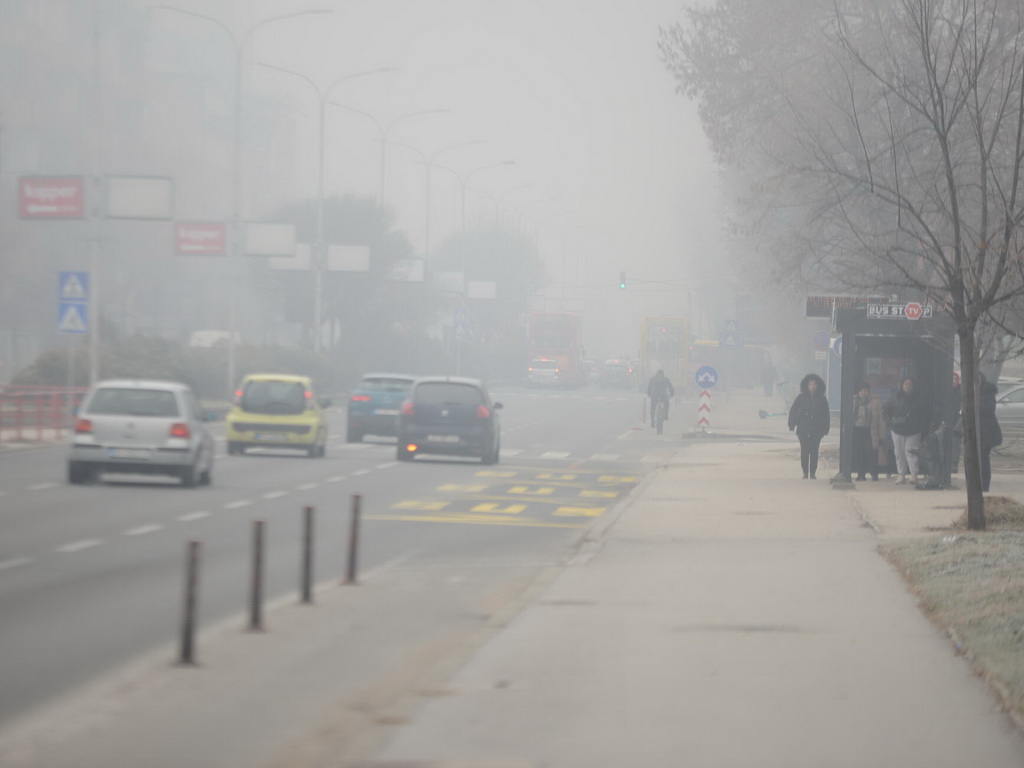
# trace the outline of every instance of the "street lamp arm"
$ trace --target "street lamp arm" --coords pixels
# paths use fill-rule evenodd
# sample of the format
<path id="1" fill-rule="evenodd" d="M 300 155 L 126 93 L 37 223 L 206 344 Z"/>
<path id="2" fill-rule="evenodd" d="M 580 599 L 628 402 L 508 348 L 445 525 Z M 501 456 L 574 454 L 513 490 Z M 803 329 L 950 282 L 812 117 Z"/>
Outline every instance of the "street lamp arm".
<path id="1" fill-rule="evenodd" d="M 354 113 L 359 114 L 368 118 L 374 123 L 378 130 L 382 142 L 384 139 L 384 129 L 378 119 L 369 113 L 335 101 L 328 102 L 333 105 Z"/>
<path id="2" fill-rule="evenodd" d="M 240 49 L 240 45 L 231 29 L 228 25 L 214 17 L 165 4 L 154 6 L 154 10 L 166 10 L 201 19 L 214 23 L 222 29 L 228 36 L 237 54 Z"/>
<path id="3" fill-rule="evenodd" d="M 441 155 L 449 151 L 470 146 L 485 144 L 486 142 L 482 140 L 472 140 L 444 147 L 436 151 L 427 162 L 431 164 Z"/>
<path id="4" fill-rule="evenodd" d="M 258 62 L 259 66 L 274 70 L 300 78 L 312 87 L 321 101 L 324 97 L 316 83 L 309 77 L 299 72 L 281 67 L 265 62 Z"/>
<path id="5" fill-rule="evenodd" d="M 329 14 L 333 13 L 333 9 L 319 8 L 317 9 L 308 9 L 269 17 L 254 24 L 247 30 L 243 38 L 242 43 L 243 48 L 248 40 L 256 30 L 268 24 L 278 21 L 309 15 L 316 15 Z"/>
<path id="6" fill-rule="evenodd" d="M 447 108 L 440 108 L 438 109 L 422 110 L 401 115 L 393 119 L 387 126 L 384 132 L 385 139 L 388 132 L 398 123 L 415 117 L 436 114 L 452 113 L 452 110 Z"/>
<path id="7" fill-rule="evenodd" d="M 323 99 L 328 99 L 335 88 L 343 83 L 347 81 L 375 74 L 384 73 L 401 72 L 400 68 L 388 66 L 377 68 L 370 70 L 362 71 L 341 76 L 332 81 L 324 92 Z"/>

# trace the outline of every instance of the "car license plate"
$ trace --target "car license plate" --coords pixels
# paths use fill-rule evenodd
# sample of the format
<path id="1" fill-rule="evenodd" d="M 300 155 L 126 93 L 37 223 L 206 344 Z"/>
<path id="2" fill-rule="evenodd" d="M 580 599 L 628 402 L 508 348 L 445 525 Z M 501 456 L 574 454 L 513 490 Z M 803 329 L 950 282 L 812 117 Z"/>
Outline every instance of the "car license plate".
<path id="1" fill-rule="evenodd" d="M 150 456 L 150 451 L 146 449 L 124 448 L 112 448 L 107 451 L 112 458 L 135 459 L 148 459 Z"/>
<path id="2" fill-rule="evenodd" d="M 396 409 L 389 409 L 382 408 L 378 409 L 375 409 L 374 413 L 377 415 L 382 415 L 391 416 L 398 415 L 399 411 Z"/>
<path id="3" fill-rule="evenodd" d="M 430 442 L 447 443 L 459 443 L 459 437 L 455 435 L 428 435 L 426 439 Z"/>
<path id="4" fill-rule="evenodd" d="M 255 440 L 263 442 L 278 442 L 286 440 L 286 436 L 272 433 L 258 433 L 254 435 Z"/>

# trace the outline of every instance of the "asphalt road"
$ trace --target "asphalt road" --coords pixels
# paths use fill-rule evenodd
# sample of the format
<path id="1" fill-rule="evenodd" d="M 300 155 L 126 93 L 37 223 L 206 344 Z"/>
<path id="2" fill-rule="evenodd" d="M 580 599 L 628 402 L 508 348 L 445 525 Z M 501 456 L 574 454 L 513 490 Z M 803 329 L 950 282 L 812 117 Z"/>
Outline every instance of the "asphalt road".
<path id="1" fill-rule="evenodd" d="M 354 445 L 343 443 L 344 411 L 335 411 L 326 459 L 274 451 L 226 457 L 221 431 L 212 486 L 185 490 L 172 480 L 109 476 L 94 486 L 68 486 L 62 446 L 0 453 L 0 699 L 0 726 L 175 640 L 179 630 L 185 550 L 190 539 L 202 542 L 201 624 L 204 628 L 230 619 L 244 623 L 250 573 L 252 521 L 267 521 L 267 601 L 299 594 L 303 506 L 315 507 L 315 580 L 336 582 L 344 575 L 351 495 L 362 494 L 364 521 L 359 563 L 366 573 L 398 561 L 420 560 L 439 564 L 488 560 L 523 563 L 537 569 L 565 558 L 587 527 L 612 509 L 646 473 L 683 447 L 678 439 L 657 436 L 640 424 L 642 397 L 634 392 L 587 390 L 576 392 L 511 389 L 492 393 L 503 402 L 501 463 L 486 467 L 469 460 L 421 457 L 411 464 L 396 462 L 394 442 L 382 439 Z M 481 581 L 480 591 L 495 585 Z"/>

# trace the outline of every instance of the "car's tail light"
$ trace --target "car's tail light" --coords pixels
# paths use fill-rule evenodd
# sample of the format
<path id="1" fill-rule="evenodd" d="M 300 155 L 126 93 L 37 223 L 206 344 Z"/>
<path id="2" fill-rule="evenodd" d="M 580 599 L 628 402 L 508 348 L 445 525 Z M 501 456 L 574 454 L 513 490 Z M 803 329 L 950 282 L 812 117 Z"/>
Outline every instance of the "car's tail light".
<path id="1" fill-rule="evenodd" d="M 313 394 L 312 392 L 308 390 L 304 392 L 305 399 L 308 401 L 313 399 Z"/>
<path id="2" fill-rule="evenodd" d="M 490 418 L 491 412 L 487 407 L 483 405 L 478 405 L 476 412 L 476 417 L 484 419 Z"/>
<path id="3" fill-rule="evenodd" d="M 412 401 L 406 401 L 401 407 L 401 415 L 408 416 L 414 415 L 414 405 Z"/>
<path id="4" fill-rule="evenodd" d="M 93 429 L 92 421 L 82 418 L 76 419 L 75 432 L 79 434 L 83 434 L 92 433 Z"/>
<path id="5" fill-rule="evenodd" d="M 410 453 L 415 453 L 418 449 L 418 445 L 414 444 L 415 443 L 411 443 L 406 445 L 406 451 Z"/>
<path id="6" fill-rule="evenodd" d="M 371 397 L 366 395 L 352 395 L 350 399 L 353 402 L 369 402 L 371 399 Z"/>
<path id="7" fill-rule="evenodd" d="M 243 395 L 243 390 L 239 389 L 234 392 L 235 403 L 240 405 Z"/>
<path id="8" fill-rule="evenodd" d="M 191 435 L 190 429 L 186 423 L 174 423 L 170 429 L 170 436 L 178 438 L 189 438 Z"/>

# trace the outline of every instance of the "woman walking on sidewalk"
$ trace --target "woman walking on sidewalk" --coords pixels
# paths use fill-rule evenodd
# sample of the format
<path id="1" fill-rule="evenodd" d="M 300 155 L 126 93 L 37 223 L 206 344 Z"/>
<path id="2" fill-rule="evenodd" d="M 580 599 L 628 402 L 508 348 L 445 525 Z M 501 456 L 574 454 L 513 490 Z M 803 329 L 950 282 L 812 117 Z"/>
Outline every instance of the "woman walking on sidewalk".
<path id="1" fill-rule="evenodd" d="M 816 479 L 820 443 L 823 437 L 828 434 L 830 427 L 830 416 L 829 407 L 825 394 L 825 383 L 820 377 L 813 373 L 805 376 L 801 382 L 800 393 L 794 401 L 790 411 L 788 424 L 791 431 L 795 430 L 800 442 L 801 450 L 801 464 L 804 479 Z"/>
<path id="2" fill-rule="evenodd" d="M 883 407 L 883 416 L 892 434 L 897 470 L 896 484 L 903 484 L 915 479 L 919 472 L 918 451 L 923 433 L 927 426 L 927 416 L 914 390 L 914 380 L 906 376 L 895 394 Z"/>

